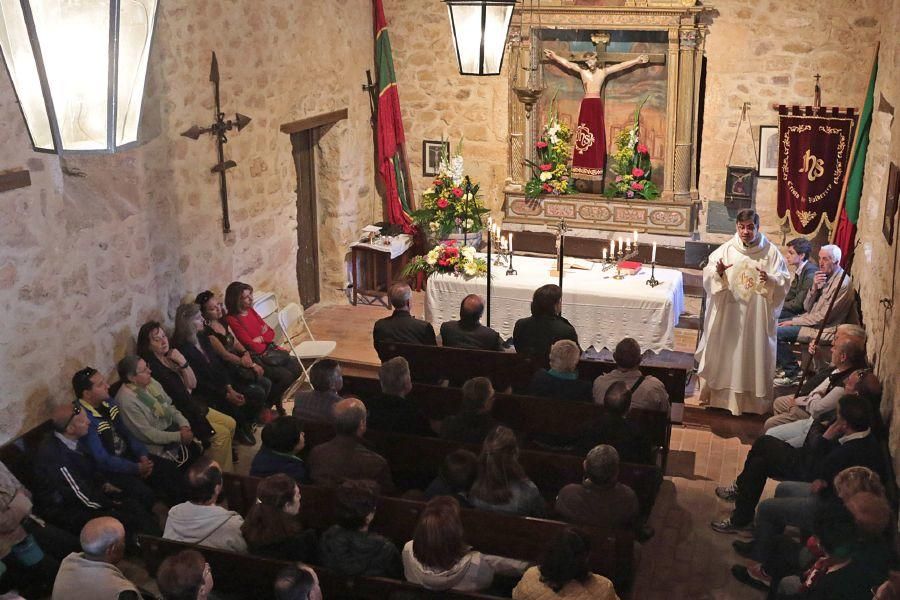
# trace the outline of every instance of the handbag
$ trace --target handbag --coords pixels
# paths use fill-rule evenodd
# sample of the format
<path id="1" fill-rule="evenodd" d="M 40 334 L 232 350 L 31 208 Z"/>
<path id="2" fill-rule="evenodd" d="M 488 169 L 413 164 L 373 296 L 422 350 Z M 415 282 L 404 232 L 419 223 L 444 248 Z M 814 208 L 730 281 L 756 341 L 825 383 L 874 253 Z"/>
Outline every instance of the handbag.
<path id="1" fill-rule="evenodd" d="M 269 344 L 265 351 L 259 356 L 260 361 L 266 366 L 280 367 L 285 366 L 290 362 L 291 356 L 289 352 L 278 347 L 273 344 Z"/>

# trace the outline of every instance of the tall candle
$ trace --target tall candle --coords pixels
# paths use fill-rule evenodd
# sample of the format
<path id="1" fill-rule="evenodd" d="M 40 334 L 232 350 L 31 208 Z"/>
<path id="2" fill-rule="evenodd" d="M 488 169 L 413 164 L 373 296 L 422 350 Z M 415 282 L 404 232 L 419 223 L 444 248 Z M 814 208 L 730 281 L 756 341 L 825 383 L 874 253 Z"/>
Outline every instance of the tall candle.
<path id="1" fill-rule="evenodd" d="M 509 235 L 509 243 L 508 250 L 509 248 L 509 253 L 512 254 L 513 250 L 513 235 L 511 232 Z"/>
<path id="2" fill-rule="evenodd" d="M 614 239 L 610 239 L 610 244 L 609 251 L 610 255 L 615 255 L 615 243 Z"/>
<path id="3" fill-rule="evenodd" d="M 633 230 L 633 242 L 635 246 L 637 245 L 638 241 L 638 234 L 636 230 Z"/>
<path id="4" fill-rule="evenodd" d="M 620 238 L 622 237 L 618 238 L 618 252 L 621 253 L 624 251 L 624 246 L 622 238 Z"/>
<path id="5" fill-rule="evenodd" d="M 626 240 L 626 250 L 629 254 L 631 252 L 632 248 L 631 244 L 631 240 Z"/>
<path id="6" fill-rule="evenodd" d="M 657 262 L 656 261 L 657 242 L 653 241 L 652 251 L 651 262 L 653 263 Z"/>
<path id="7" fill-rule="evenodd" d="M 602 252 L 602 257 L 603 261 L 606 261 L 607 259 L 607 250 L 605 247 Z"/>

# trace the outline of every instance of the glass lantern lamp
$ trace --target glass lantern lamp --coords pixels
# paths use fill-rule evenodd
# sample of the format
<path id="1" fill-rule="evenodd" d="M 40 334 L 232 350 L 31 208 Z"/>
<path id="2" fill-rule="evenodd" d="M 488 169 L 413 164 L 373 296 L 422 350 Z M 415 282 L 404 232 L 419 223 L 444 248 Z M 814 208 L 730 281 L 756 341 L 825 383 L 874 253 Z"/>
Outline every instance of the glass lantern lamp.
<path id="1" fill-rule="evenodd" d="M 146 74 L 158 0 L 0 0 L 0 47 L 35 150 L 54 153 L 85 152 L 114 152 L 137 142 Z"/>
<path id="2" fill-rule="evenodd" d="M 511 20 L 517 0 L 442 0 L 447 3 L 459 68 L 461 74 L 481 76 L 500 74 Z"/>

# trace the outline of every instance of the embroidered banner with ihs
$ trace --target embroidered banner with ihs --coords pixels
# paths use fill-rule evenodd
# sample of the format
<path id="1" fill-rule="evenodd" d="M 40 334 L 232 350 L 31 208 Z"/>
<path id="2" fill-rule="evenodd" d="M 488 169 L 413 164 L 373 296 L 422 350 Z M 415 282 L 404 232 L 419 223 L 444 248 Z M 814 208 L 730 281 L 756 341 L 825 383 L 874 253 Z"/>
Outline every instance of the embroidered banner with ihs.
<path id="1" fill-rule="evenodd" d="M 857 120 L 854 110 L 818 107 L 780 107 L 777 188 L 778 192 L 777 207 L 778 215 L 782 222 L 788 222 L 793 233 L 813 236 L 824 223 L 832 229 L 838 216 L 839 206 Z"/>

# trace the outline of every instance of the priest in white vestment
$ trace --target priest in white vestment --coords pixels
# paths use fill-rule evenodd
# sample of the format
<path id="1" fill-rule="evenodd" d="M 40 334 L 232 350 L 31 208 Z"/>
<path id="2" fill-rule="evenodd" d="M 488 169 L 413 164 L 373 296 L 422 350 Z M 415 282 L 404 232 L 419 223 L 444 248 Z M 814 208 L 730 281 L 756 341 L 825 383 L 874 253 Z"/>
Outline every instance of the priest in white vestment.
<path id="1" fill-rule="evenodd" d="M 759 230 L 759 216 L 754 210 L 746 209 L 737 213 L 737 234 L 713 252 L 703 272 L 703 283 L 707 298 L 704 332 L 696 353 L 700 376 L 704 379 L 701 391 L 701 403 L 730 410 L 735 416 L 745 412 L 761 414 L 771 411 L 776 353 L 776 321 L 790 285 L 790 275 L 783 255 Z"/>

